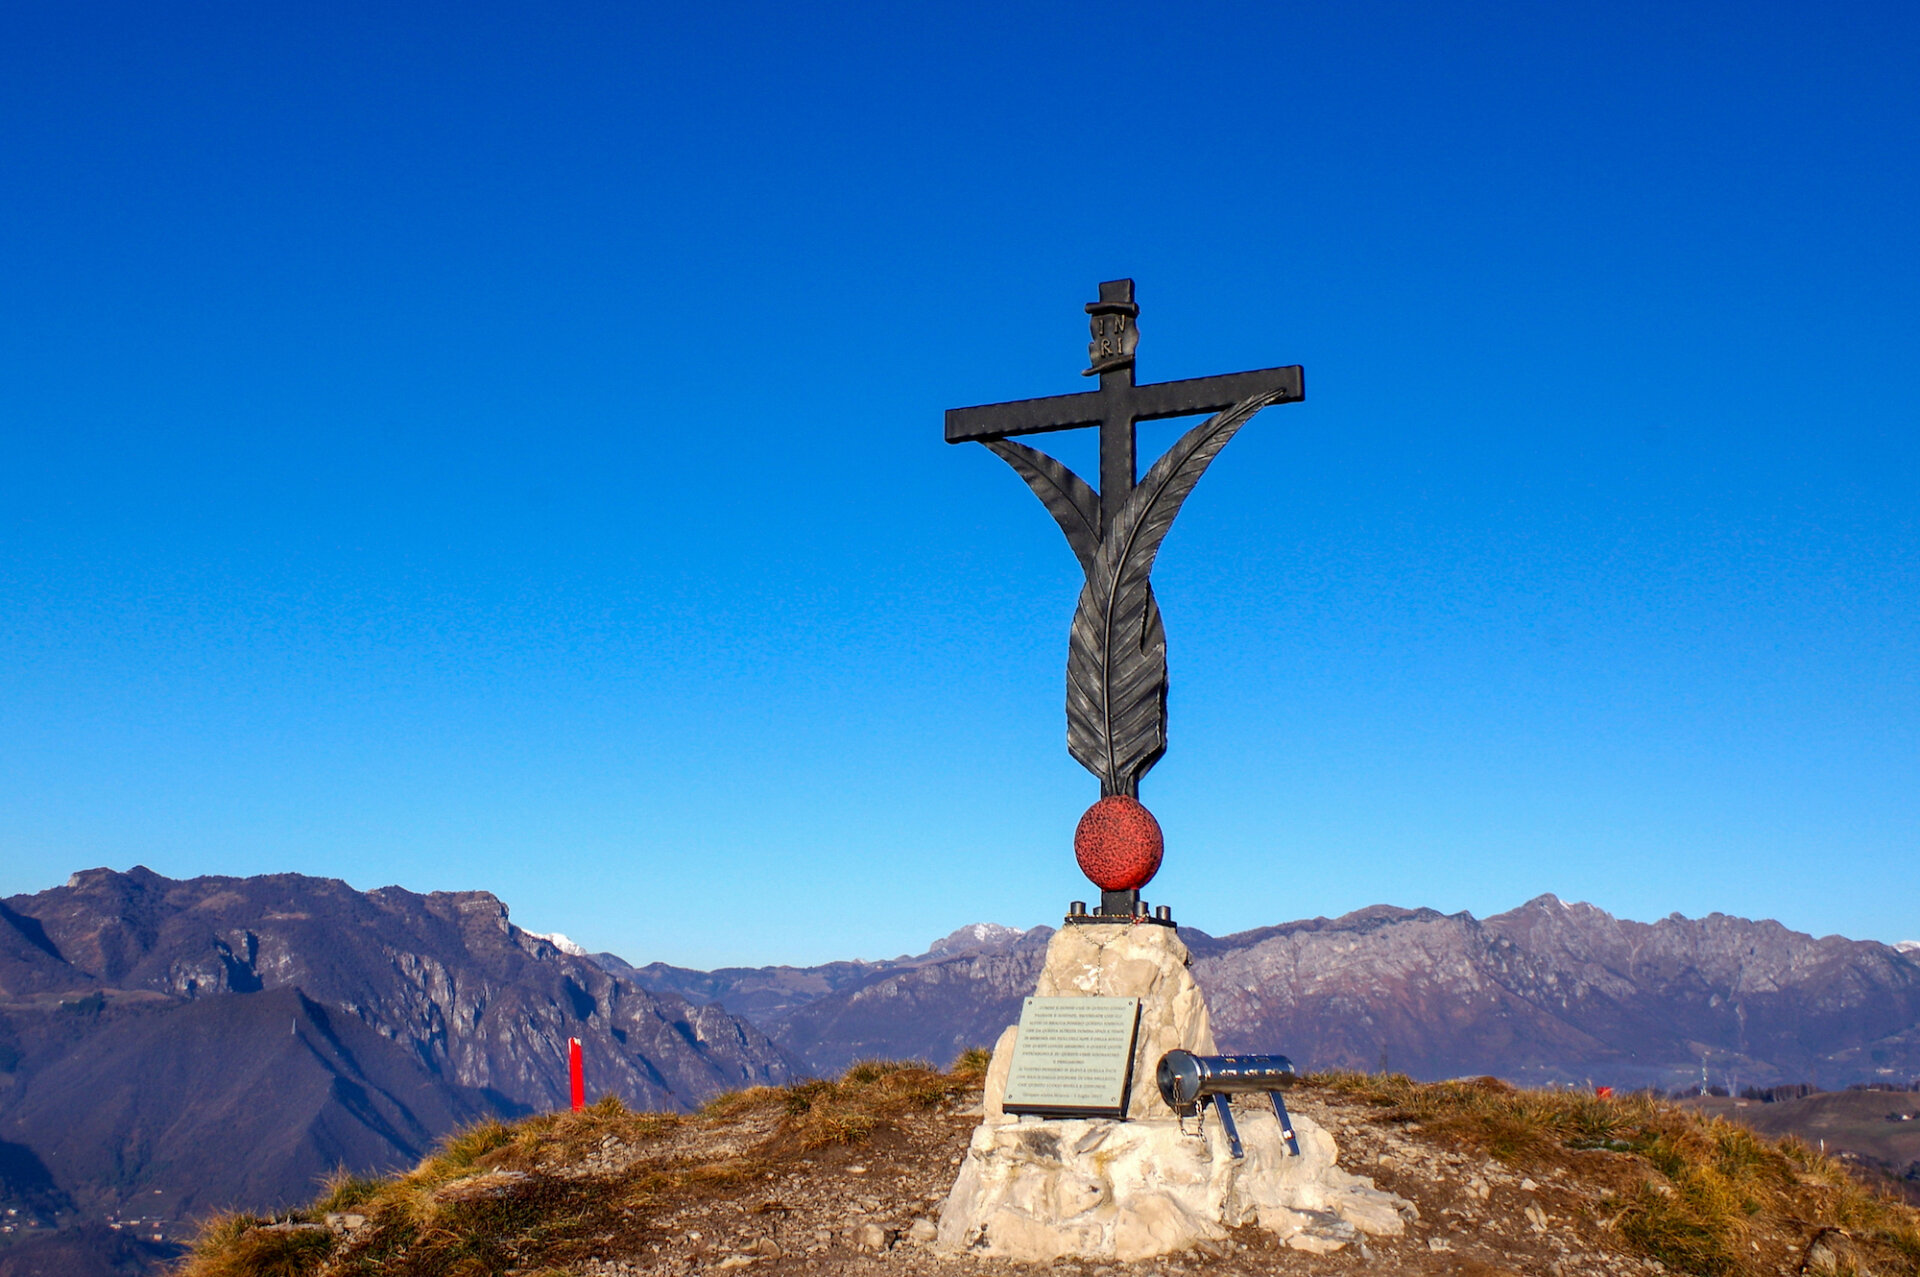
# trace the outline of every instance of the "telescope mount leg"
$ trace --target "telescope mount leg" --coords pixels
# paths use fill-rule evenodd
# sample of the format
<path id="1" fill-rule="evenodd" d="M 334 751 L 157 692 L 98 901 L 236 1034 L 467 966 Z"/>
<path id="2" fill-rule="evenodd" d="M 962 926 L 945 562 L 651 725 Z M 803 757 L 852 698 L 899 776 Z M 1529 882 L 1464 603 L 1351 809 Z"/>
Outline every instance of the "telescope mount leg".
<path id="1" fill-rule="evenodd" d="M 1236 1160 L 1245 1157 L 1231 1109 L 1229 1096 L 1223 1093 L 1210 1096 L 1224 1132 L 1228 1138 L 1231 1154 Z"/>
<path id="2" fill-rule="evenodd" d="M 1280 1092 L 1276 1090 L 1268 1093 L 1270 1097 L 1285 1141 L 1292 1157 L 1301 1156 L 1296 1136 Z"/>

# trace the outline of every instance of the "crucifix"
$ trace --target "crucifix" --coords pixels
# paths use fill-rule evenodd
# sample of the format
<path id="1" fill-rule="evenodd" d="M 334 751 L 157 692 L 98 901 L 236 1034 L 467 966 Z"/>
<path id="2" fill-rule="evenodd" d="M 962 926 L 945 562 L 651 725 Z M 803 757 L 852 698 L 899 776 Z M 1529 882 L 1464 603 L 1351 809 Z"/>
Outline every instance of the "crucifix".
<path id="1" fill-rule="evenodd" d="M 946 442 L 980 442 L 1012 465 L 1058 522 L 1086 577 L 1070 631 L 1066 697 L 1069 753 L 1101 781 L 1102 797 L 1082 818 L 1074 840 L 1080 866 L 1102 891 L 1100 914 L 1088 916 L 1076 901 L 1067 921 L 1123 916 L 1171 923 L 1165 908 L 1148 917 L 1137 892 L 1159 867 L 1163 844 L 1157 823 L 1138 801 L 1139 779 L 1165 754 L 1167 674 L 1164 631 L 1149 580 L 1156 553 L 1182 503 L 1226 443 L 1260 408 L 1303 399 L 1303 370 L 1299 365 L 1137 386 L 1134 367 L 1138 335 L 1132 279 L 1101 282 L 1098 301 L 1086 304 L 1091 330 L 1087 375 L 1099 377 L 1098 390 L 946 411 Z M 1100 428 L 1099 492 L 1060 462 L 1011 438 L 1089 426 Z M 1187 432 L 1138 479 L 1135 428 L 1139 421 L 1214 414 Z"/>

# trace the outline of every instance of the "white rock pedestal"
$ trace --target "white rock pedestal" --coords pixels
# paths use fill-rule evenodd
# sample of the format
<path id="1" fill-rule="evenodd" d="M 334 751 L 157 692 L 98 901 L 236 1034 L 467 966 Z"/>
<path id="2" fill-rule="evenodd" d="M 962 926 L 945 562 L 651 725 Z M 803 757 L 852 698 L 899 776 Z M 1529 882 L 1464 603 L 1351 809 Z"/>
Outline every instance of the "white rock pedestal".
<path id="1" fill-rule="evenodd" d="M 1397 1236 L 1404 1228 L 1397 1198 L 1338 1168 L 1333 1137 L 1304 1116 L 1292 1115 L 1302 1156 L 1289 1156 L 1270 1104 L 1261 1096 L 1243 1097 L 1234 1104 L 1245 1157 L 1234 1159 L 1215 1115 L 1180 1122 L 1159 1097 L 1154 1074 L 1161 1055 L 1173 1048 L 1215 1054 L 1205 1001 L 1187 969 L 1188 951 L 1171 928 L 1152 925 L 1070 925 L 1054 935 L 1036 992 L 1040 996 L 1131 996 L 1143 999 L 1127 1120 L 1014 1118 L 1000 1108 L 1018 1028 L 1007 1028 L 996 1045 L 986 1084 L 985 1111 L 940 1218 L 936 1250 L 1040 1262 L 1069 1257 L 1128 1261 L 1158 1256 L 1224 1237 L 1228 1228 L 1258 1223 L 1302 1250 L 1336 1250 L 1361 1232 Z"/>

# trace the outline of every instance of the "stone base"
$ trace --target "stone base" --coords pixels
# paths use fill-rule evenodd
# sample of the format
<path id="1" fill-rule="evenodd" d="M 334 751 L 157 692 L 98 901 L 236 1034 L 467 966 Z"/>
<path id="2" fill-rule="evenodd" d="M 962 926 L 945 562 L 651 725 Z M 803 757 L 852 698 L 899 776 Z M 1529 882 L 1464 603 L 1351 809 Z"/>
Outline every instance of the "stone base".
<path id="1" fill-rule="evenodd" d="M 991 1118 L 978 1127 L 942 1215 L 934 1248 L 940 1251 L 1039 1262 L 1067 1258 L 1130 1261 L 1160 1256 L 1224 1237 L 1228 1228 L 1257 1223 L 1296 1247 L 1322 1253 L 1340 1248 L 1359 1234 L 1398 1235 L 1405 1229 L 1396 1197 L 1375 1189 L 1371 1181 L 1339 1170 L 1333 1138 L 1309 1119 L 1293 1116 L 1302 1156 L 1289 1156 L 1271 1108 L 1250 1098 L 1234 1105 L 1246 1156 L 1234 1159 L 1217 1120 L 1210 1112 L 1201 1120 L 1154 1119 L 1136 1121 Z"/>
<path id="2" fill-rule="evenodd" d="M 1129 1261 L 1150 1258 L 1222 1238 L 1228 1228 L 1258 1223 L 1298 1248 L 1320 1253 L 1339 1249 L 1360 1234 L 1397 1235 L 1404 1230 L 1399 1199 L 1338 1168 L 1333 1137 L 1301 1114 L 1292 1117 L 1302 1156 L 1289 1155 L 1270 1104 L 1263 1096 L 1247 1096 L 1233 1103 L 1245 1157 L 1235 1159 L 1214 1113 L 1180 1123 L 1160 1098 L 1153 1077 L 1160 1055 L 1176 1047 L 1212 1055 L 1214 1048 L 1205 1002 L 1187 970 L 1188 951 L 1169 927 L 1076 925 L 1055 933 L 1036 992 L 1042 996 L 1138 996 L 1143 1004 L 1127 1121 L 1007 1116 L 1001 1106 L 1018 1028 L 1009 1027 L 996 1045 L 986 1080 L 984 1114 L 942 1213 L 934 1246 L 939 1251 L 1039 1262 L 1068 1258 Z"/>
<path id="3" fill-rule="evenodd" d="M 1180 1047 L 1202 1055 L 1216 1053 L 1203 994 L 1189 972 L 1190 954 L 1172 927 L 1119 923 L 1077 925 L 1060 928 L 1049 942 L 1046 960 L 1036 987 L 1036 996 L 1116 996 L 1141 998 L 1141 1014 L 1126 1116 L 1130 1119 L 1174 1117 L 1158 1093 L 1155 1077 L 1158 1060 L 1168 1051 Z M 997 1112 L 998 1095 L 988 1095 L 988 1112 Z M 1010 1053 L 1010 1039 L 1002 1041 Z"/>

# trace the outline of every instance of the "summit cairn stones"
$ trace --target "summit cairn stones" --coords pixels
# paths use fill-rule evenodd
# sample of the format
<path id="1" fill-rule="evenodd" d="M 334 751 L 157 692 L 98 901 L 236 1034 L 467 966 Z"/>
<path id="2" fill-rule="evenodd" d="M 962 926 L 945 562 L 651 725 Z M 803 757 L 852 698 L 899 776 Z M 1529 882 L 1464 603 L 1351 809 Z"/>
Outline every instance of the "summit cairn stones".
<path id="1" fill-rule="evenodd" d="M 1272 1110 L 1250 1103 L 1237 1110 L 1245 1157 L 1234 1159 L 1216 1118 L 1178 1120 L 1159 1095 L 1153 1074 L 1162 1054 L 1176 1048 L 1209 1055 L 1216 1053 L 1205 1000 L 1188 970 L 1189 953 L 1171 926 L 1098 923 L 1063 927 L 1051 940 L 1036 996 L 1138 997 L 1141 1011 L 1126 1119 L 1017 1117 L 1001 1108 L 1019 1029 L 1010 1026 L 999 1038 L 988 1073 L 983 1116 L 941 1215 L 934 1247 L 940 1251 L 1039 1262 L 1070 1258 L 1130 1261 L 1160 1256 L 1225 1237 L 1227 1228 L 1258 1223 L 1297 1248 L 1321 1252 L 1339 1249 L 1361 1233 L 1396 1236 L 1404 1229 L 1396 1198 L 1337 1168 L 1333 1137 L 1301 1114 L 1293 1119 L 1302 1155 L 1290 1157 Z"/>
<path id="2" fill-rule="evenodd" d="M 1137 997 L 1142 1002 L 1126 1113 L 1129 1118 L 1173 1118 L 1175 1114 L 1162 1100 L 1155 1081 L 1155 1068 L 1164 1053 L 1180 1047 L 1203 1055 L 1216 1053 L 1208 1011 L 1201 991 L 1189 972 L 1191 955 L 1172 927 L 1153 925 L 1095 924 L 1063 927 L 1052 936 L 1034 995 L 1042 997 Z M 995 1049 L 995 1065 L 1010 1057 L 1017 1038 L 1017 1026 L 1005 1031 Z M 1004 1069 L 999 1090 L 994 1090 L 994 1070 L 990 1070 L 986 1104 L 988 1114 L 997 1114 L 1004 1091 Z"/>

